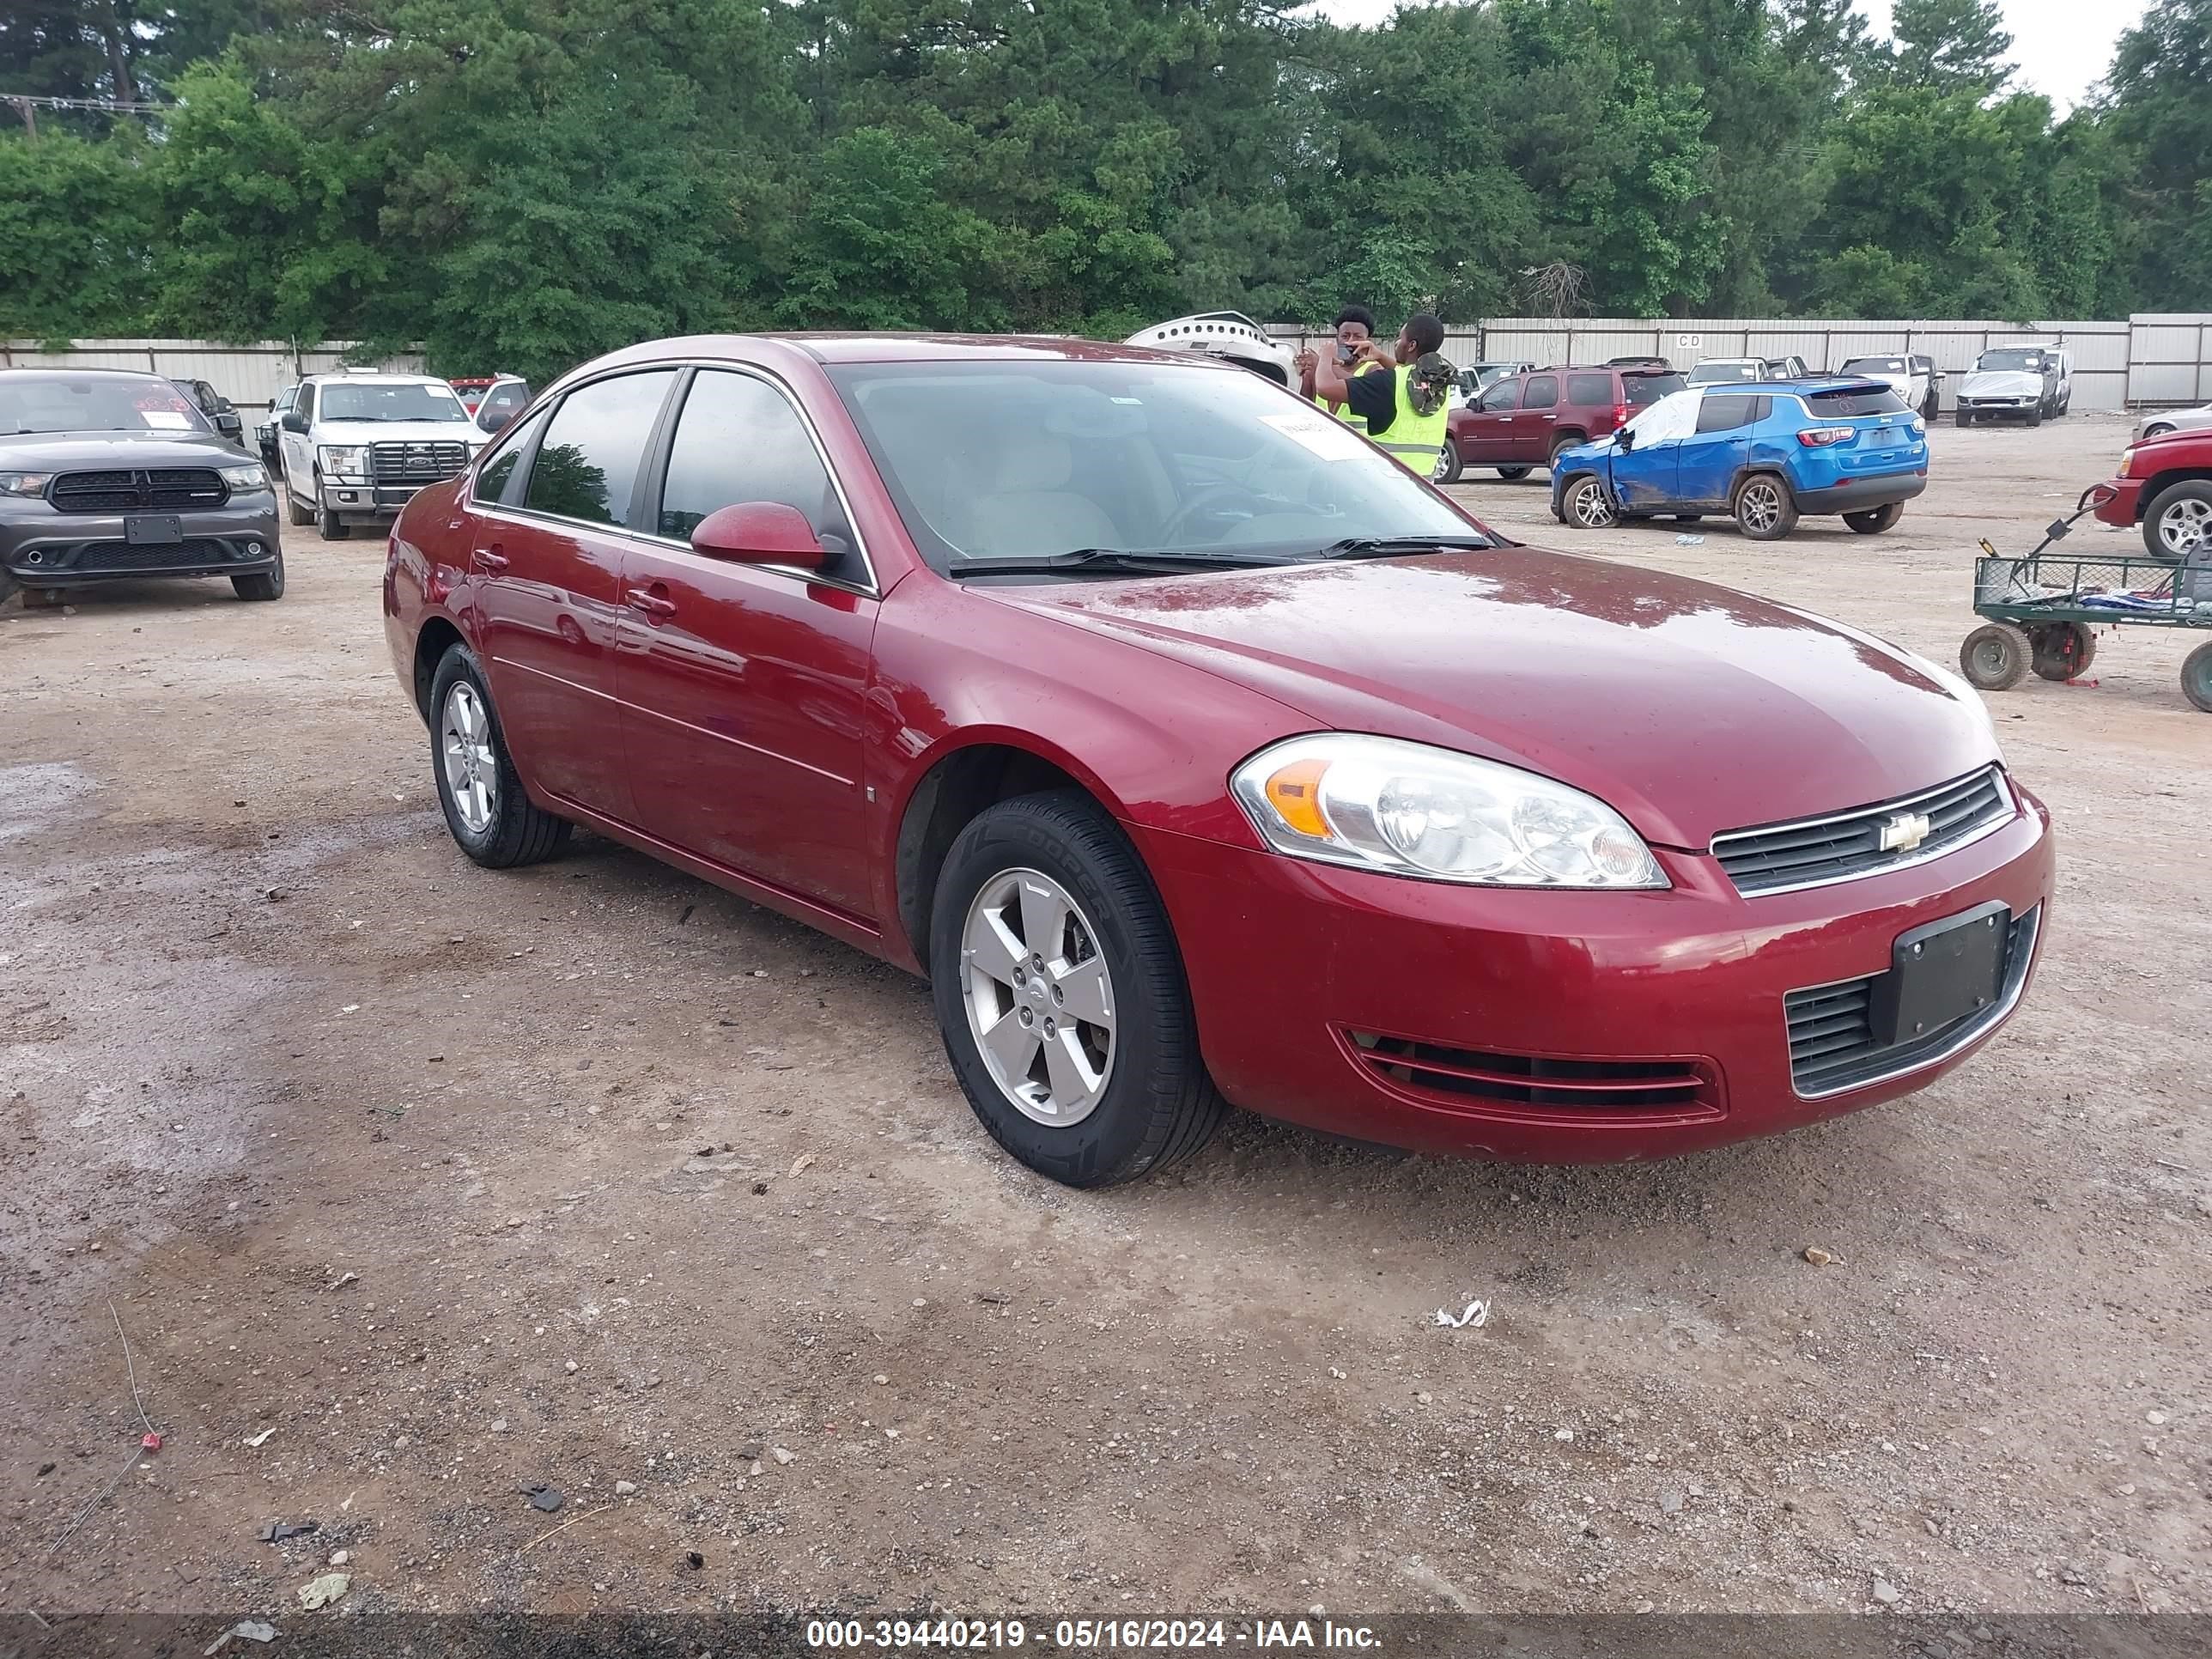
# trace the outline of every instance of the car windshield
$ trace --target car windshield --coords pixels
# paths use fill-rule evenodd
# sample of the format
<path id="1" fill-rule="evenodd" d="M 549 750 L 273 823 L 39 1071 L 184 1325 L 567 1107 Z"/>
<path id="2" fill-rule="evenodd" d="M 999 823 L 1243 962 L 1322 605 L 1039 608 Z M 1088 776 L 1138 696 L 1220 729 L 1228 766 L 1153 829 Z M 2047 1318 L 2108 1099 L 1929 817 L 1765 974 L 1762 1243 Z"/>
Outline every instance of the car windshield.
<path id="1" fill-rule="evenodd" d="M 468 415 L 449 387 L 423 383 L 326 382 L 322 385 L 317 412 L 319 422 L 466 422 Z"/>
<path id="2" fill-rule="evenodd" d="M 24 433 L 80 431 L 203 432 L 210 429 L 206 420 L 185 395 L 167 380 L 102 376 L 30 374 L 19 371 L 0 375 L 0 433 Z"/>
<path id="3" fill-rule="evenodd" d="M 1343 541 L 1434 536 L 1464 540 L 1482 533 L 1405 469 L 1325 413 L 1253 375 L 1176 362 L 1005 361 L 839 364 L 829 371 L 921 551 L 941 574 L 985 562 L 1041 560 L 1097 548 L 1165 558 L 1218 556 L 1224 562 L 1282 562 L 1308 557 Z"/>
<path id="4" fill-rule="evenodd" d="M 1763 365 L 1749 361 L 1717 360 L 1698 363 L 1687 377 L 1687 385 L 1695 386 L 1735 381 L 1750 381 L 1761 378 Z"/>
<path id="5" fill-rule="evenodd" d="M 2044 354 L 2039 350 L 2020 349 L 1999 349 L 1984 352 L 1977 362 L 1977 369 L 1988 371 L 2021 370 L 2039 372 L 2044 365 Z"/>
<path id="6" fill-rule="evenodd" d="M 1684 389 L 1688 383 L 1681 374 L 1671 372 L 1660 374 L 1623 374 L 1622 382 L 1626 403 L 1633 407 L 1646 406 L 1671 393 Z"/>
<path id="7" fill-rule="evenodd" d="M 1842 366 L 1844 373 L 1875 374 L 1905 374 L 1910 372 L 1905 360 L 1900 357 L 1863 357 L 1850 360 Z"/>

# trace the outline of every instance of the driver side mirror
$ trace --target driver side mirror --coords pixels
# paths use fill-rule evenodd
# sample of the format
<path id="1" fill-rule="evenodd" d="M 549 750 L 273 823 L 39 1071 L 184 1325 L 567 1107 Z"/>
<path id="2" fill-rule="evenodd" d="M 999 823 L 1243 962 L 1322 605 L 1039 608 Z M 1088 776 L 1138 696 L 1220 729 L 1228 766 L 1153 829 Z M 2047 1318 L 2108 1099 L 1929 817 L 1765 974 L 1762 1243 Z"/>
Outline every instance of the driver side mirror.
<path id="1" fill-rule="evenodd" d="M 784 503 L 756 501 L 729 504 L 707 515 L 691 532 L 692 550 L 703 556 L 736 562 L 779 564 L 817 570 L 829 556 L 804 513 Z"/>
<path id="2" fill-rule="evenodd" d="M 1633 448 L 1634 441 L 1633 428 L 1625 426 L 1618 429 L 1615 434 L 1616 444 L 1619 449 L 1625 453 Z"/>
<path id="3" fill-rule="evenodd" d="M 305 435 L 309 428 L 304 417 L 295 411 L 287 410 L 281 418 L 280 425 L 287 432 Z"/>

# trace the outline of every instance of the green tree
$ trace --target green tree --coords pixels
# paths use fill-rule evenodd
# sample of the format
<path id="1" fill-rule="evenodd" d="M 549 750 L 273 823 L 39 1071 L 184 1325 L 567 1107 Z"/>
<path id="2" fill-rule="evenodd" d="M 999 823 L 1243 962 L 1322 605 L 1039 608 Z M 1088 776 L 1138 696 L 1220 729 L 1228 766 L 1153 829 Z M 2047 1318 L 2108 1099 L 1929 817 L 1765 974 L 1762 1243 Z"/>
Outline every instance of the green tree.
<path id="1" fill-rule="evenodd" d="M 2133 304 L 2149 309 L 2193 310 L 2212 308 L 2212 125 L 2205 88 L 2212 80 L 2212 0 L 2154 0 L 2138 26 L 2124 33 L 2118 46 L 2099 125 L 2100 136 L 2116 150 L 2108 188 L 2121 228 L 2127 294 Z"/>
<path id="2" fill-rule="evenodd" d="M 0 141 L 0 337 L 44 338 L 106 335 L 130 337 L 147 331 L 157 268 L 155 204 L 148 147 L 132 129 L 95 143 L 64 132 L 50 133 L 40 142 Z"/>
<path id="3" fill-rule="evenodd" d="M 1892 24 L 1894 42 L 1893 76 L 1903 85 L 1944 92 L 1996 90 L 2013 72 L 2008 58 L 2014 40 L 2002 27 L 2002 15 L 1999 0 L 1894 0 Z"/>

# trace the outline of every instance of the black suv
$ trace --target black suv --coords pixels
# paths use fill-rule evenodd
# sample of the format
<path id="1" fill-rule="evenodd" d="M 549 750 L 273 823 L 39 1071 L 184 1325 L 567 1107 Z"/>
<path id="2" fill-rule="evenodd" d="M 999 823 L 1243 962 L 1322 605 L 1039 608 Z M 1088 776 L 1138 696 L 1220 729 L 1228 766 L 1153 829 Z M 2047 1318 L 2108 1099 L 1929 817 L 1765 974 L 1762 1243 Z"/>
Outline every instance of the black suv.
<path id="1" fill-rule="evenodd" d="M 98 581 L 145 577 L 228 575 L 240 599 L 267 600 L 281 597 L 285 584 L 274 495 L 265 468 L 225 441 L 173 381 L 150 374 L 108 370 L 0 369 L 0 599 L 20 584 L 27 605 L 57 602 L 68 589 Z"/>

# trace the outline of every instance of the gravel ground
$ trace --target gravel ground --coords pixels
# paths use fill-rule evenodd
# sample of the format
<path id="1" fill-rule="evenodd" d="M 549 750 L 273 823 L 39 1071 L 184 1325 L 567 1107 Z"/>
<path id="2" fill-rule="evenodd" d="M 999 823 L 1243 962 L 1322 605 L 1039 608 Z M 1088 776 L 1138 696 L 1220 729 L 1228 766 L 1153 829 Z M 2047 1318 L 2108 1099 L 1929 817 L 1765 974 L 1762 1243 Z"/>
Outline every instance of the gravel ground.
<path id="1" fill-rule="evenodd" d="M 2016 1022 L 1973 1064 L 1911 1100 L 1773 1140 L 1650 1166 L 1553 1170 L 1397 1158 L 1243 1117 L 1173 1176 L 1092 1196 L 1042 1184 L 994 1150 L 951 1084 L 921 985 L 723 893 L 591 837 L 552 864 L 501 876 L 469 866 L 446 837 L 429 788 L 427 740 L 388 669 L 376 610 L 381 543 L 287 532 L 292 592 L 271 606 L 191 583 L 118 586 L 63 612 L 0 610 L 0 1081 L 11 1200 L 0 1221 L 0 1611 L 275 1607 L 344 1549 L 356 1608 L 1164 1610 L 2212 1609 L 2208 1481 L 2212 923 L 2204 903 L 2212 732 L 2175 683 L 2185 635 L 2110 637 L 2087 685 L 2029 684 L 1991 700 L 2013 763 L 2056 812 L 2064 861 L 2043 974 Z M 1966 560 L 1978 534 L 2021 544 L 2112 465 L 2121 422 L 2081 415 L 2039 429 L 1937 430 L 1935 487 L 1881 538 L 1818 520 L 1778 546 L 1654 526 L 1579 535 L 1549 521 L 1543 477 L 1461 491 L 1503 527 L 1551 544 L 1718 579 L 1843 617 L 1947 660 L 1970 625 Z M 49 1554 L 141 1434 L 111 1304 L 165 1446 Z M 1486 1327 L 1441 1330 L 1435 1313 L 1487 1297 Z M 319 1522 L 310 1538 L 257 1542 L 270 1519 Z M 543 1481 L 566 1495 L 549 1516 L 516 1491 Z"/>

